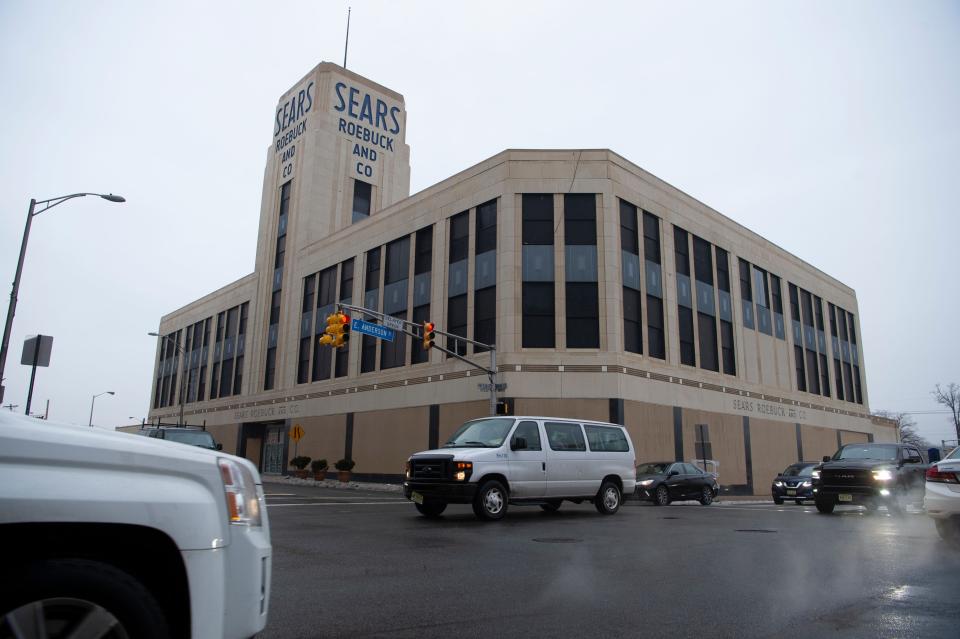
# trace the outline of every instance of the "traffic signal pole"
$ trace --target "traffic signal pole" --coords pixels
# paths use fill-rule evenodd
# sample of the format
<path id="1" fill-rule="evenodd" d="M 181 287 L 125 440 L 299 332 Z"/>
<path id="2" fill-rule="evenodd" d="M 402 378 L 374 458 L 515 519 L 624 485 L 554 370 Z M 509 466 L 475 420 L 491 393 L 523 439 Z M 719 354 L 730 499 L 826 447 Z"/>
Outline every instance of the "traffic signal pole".
<path id="1" fill-rule="evenodd" d="M 430 347 L 462 361 L 473 367 L 487 374 L 490 388 L 489 394 L 490 400 L 490 414 L 495 415 L 497 406 L 495 377 L 497 372 L 496 353 L 495 345 L 487 344 L 434 328 L 433 332 L 443 335 L 450 339 L 460 340 L 488 350 L 490 354 L 490 368 L 486 368 L 468 359 L 456 352 L 435 344 Z M 392 320 L 402 322 L 404 327 L 400 329 L 393 328 L 413 338 L 422 340 L 424 338 L 422 325 L 404 319 L 394 318 L 381 312 L 366 308 L 337 302 L 336 309 L 348 309 L 353 312 L 357 312 L 377 319 L 384 324 L 384 317 L 391 317 Z"/>

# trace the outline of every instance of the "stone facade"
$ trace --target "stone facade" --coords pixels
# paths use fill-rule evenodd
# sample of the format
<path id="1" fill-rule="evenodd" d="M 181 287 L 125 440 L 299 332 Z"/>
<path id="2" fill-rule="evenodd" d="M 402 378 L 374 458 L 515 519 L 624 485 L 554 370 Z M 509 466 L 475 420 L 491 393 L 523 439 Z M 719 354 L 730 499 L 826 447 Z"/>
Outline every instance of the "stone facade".
<path id="1" fill-rule="evenodd" d="M 323 318 L 317 274 L 330 268 L 339 280 L 352 258 L 352 288 L 338 291 L 337 300 L 370 300 L 365 283 L 370 251 L 409 236 L 406 274 L 399 303 L 407 321 L 418 302 L 416 287 L 429 281 L 429 319 L 442 331 L 449 328 L 450 293 L 462 284 L 451 264 L 451 217 L 467 213 L 465 338 L 477 338 L 477 268 L 478 206 L 495 207 L 495 276 L 483 286 L 495 285 L 495 321 L 497 381 L 512 414 L 545 414 L 624 423 L 632 435 L 639 461 L 698 457 L 697 424 L 707 424 L 710 456 L 720 463 L 720 481 L 731 492 L 766 494 L 771 477 L 790 462 L 831 454 L 840 442 L 894 440 L 893 424 L 870 416 L 856 296 L 852 289 L 608 150 L 507 150 L 410 197 L 409 147 L 405 144 L 406 112 L 402 96 L 330 63 L 320 64 L 280 99 L 266 166 L 255 272 L 162 318 L 155 376 L 150 418 L 174 423 L 179 411 L 177 386 L 187 380 L 186 420 L 214 429 L 227 451 L 248 456 L 266 472 L 283 472 L 293 451 L 329 461 L 352 456 L 359 476 L 396 479 L 409 453 L 443 441 L 463 420 L 490 413 L 489 397 L 477 385 L 489 382 L 485 373 L 434 348 L 423 363 L 411 363 L 417 340 L 407 338 L 402 365 L 385 368 L 384 342 L 363 356 L 360 335 L 353 334 L 342 369 L 333 368 L 319 381 L 301 381 L 330 357 L 314 346 L 316 321 Z M 658 217 L 664 358 L 648 355 L 649 304 L 640 303 L 643 354 L 626 350 L 622 203 Z M 524 347 L 524 286 L 523 195 L 553 194 L 554 346 L 547 348 Z M 566 195 L 589 194 L 596 213 L 595 269 L 598 345 L 579 349 L 568 345 L 566 286 L 572 270 L 565 262 L 584 253 L 564 249 Z M 728 315 L 732 329 L 731 360 L 710 371 L 699 332 L 711 323 L 693 324 L 694 367 L 681 363 L 680 315 L 684 285 L 707 298 L 715 316 L 720 253 L 729 255 Z M 710 288 L 678 275 L 674 226 L 713 246 Z M 744 300 L 737 268 L 742 258 L 781 288 L 781 317 Z M 821 306 L 819 326 L 791 322 L 790 284 Z M 799 389 L 796 355 L 805 348 L 812 354 L 817 385 L 829 384 L 829 395 Z M 249 312 L 235 343 L 222 338 L 227 309 L 246 303 Z M 235 388 L 216 382 L 228 350 L 243 370 Z M 827 318 L 837 307 L 849 313 L 850 337 L 833 339 Z M 429 261 L 416 267 L 416 232 L 432 226 Z M 847 379 L 847 400 L 838 399 L 838 372 L 848 363 L 857 376 L 857 396 Z M 376 305 L 385 311 L 385 250 L 380 249 Z M 286 434 L 292 424 L 301 424 L 307 433 L 295 447 Z M 467 349 L 466 358 L 488 368 L 491 355 Z M 369 183 L 369 216 L 355 213 Z M 163 346 L 168 340 L 190 351 L 185 359 Z M 763 331 L 759 315 L 781 322 Z M 187 328 L 199 325 L 194 340 L 186 341 Z M 415 282 L 417 267 L 430 273 Z M 723 350 L 718 332 L 711 348 Z M 694 317 L 705 308 L 698 298 Z"/>

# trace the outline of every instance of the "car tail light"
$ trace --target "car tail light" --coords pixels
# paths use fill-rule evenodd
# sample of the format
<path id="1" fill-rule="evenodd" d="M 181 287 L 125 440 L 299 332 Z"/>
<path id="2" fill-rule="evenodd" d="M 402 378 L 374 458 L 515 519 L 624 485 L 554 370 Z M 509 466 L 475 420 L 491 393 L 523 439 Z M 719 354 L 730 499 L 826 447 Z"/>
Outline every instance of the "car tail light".
<path id="1" fill-rule="evenodd" d="M 949 483 L 956 484 L 960 483 L 960 479 L 958 479 L 958 473 L 954 472 L 948 472 L 940 471 L 937 467 L 933 466 L 926 470 L 926 482 Z"/>
<path id="2" fill-rule="evenodd" d="M 221 474 L 226 502 L 228 519 L 231 524 L 254 526 L 261 526 L 261 507 L 254 477 L 247 467 L 236 461 L 224 458 L 218 458 L 218 464 Z"/>

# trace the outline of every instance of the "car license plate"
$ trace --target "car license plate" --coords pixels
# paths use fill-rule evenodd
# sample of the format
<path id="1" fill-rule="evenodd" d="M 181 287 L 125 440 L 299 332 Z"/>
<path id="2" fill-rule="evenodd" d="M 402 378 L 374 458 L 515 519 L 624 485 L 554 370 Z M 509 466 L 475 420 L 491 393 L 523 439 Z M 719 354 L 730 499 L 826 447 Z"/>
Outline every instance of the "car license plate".
<path id="1" fill-rule="evenodd" d="M 424 500 L 423 495 L 415 491 L 411 491 L 411 499 L 414 503 L 422 505 Z"/>
<path id="2" fill-rule="evenodd" d="M 853 498 L 852 494 L 839 494 L 837 499 L 841 502 L 852 502 Z"/>
<path id="3" fill-rule="evenodd" d="M 787 495 L 795 496 L 797 493 L 797 491 L 795 490 L 789 490 L 789 489 L 786 491 Z"/>

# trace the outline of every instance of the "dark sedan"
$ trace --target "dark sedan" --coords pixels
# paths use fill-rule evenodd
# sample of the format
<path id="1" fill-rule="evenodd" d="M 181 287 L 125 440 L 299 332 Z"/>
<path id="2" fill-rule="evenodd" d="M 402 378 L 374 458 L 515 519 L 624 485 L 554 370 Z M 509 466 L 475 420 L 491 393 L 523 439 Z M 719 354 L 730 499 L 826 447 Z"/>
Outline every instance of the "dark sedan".
<path id="1" fill-rule="evenodd" d="M 804 500 L 814 500 L 812 480 L 812 471 L 818 462 L 799 462 L 789 466 L 772 481 L 771 491 L 774 503 L 780 505 L 786 500 L 795 500 L 796 504 L 801 505 Z"/>
<path id="2" fill-rule="evenodd" d="M 636 495 L 641 500 L 648 500 L 659 506 L 665 506 L 674 500 L 697 500 L 703 505 L 709 505 L 718 494 L 719 488 L 715 476 L 704 472 L 692 464 L 681 462 L 650 462 L 637 465 L 637 474 Z"/>

